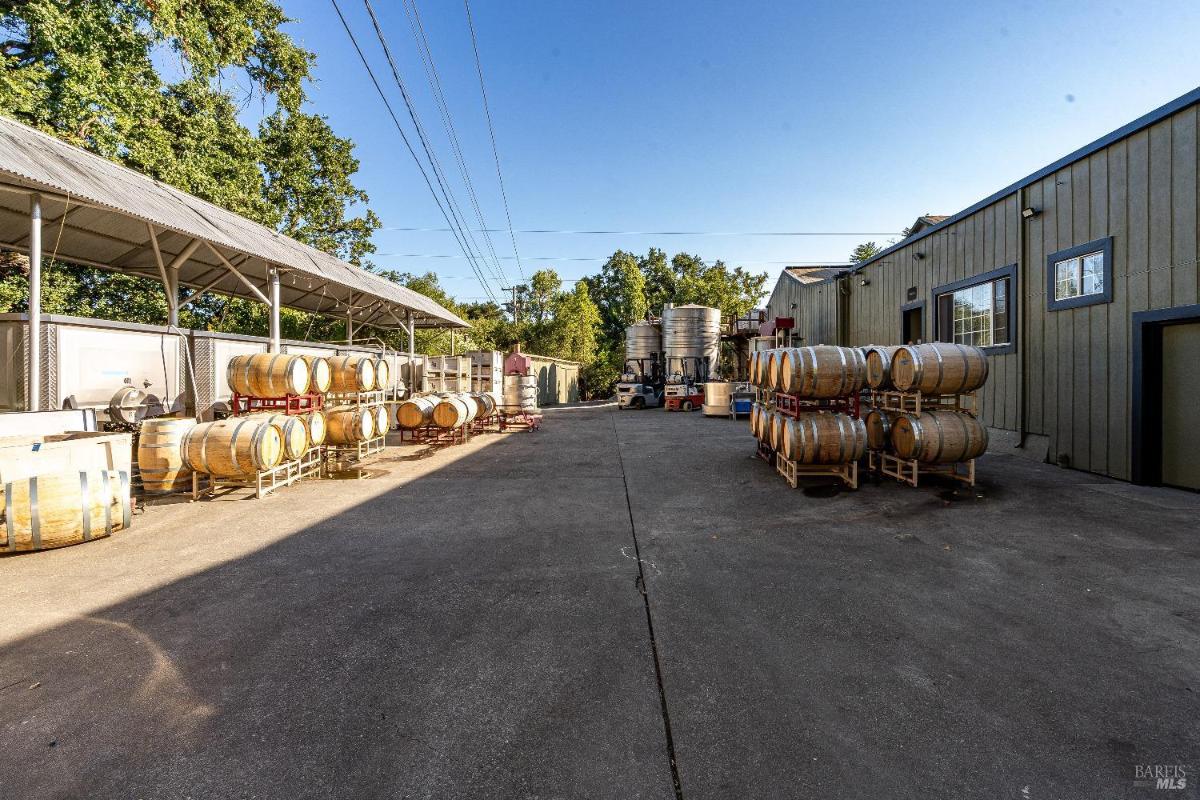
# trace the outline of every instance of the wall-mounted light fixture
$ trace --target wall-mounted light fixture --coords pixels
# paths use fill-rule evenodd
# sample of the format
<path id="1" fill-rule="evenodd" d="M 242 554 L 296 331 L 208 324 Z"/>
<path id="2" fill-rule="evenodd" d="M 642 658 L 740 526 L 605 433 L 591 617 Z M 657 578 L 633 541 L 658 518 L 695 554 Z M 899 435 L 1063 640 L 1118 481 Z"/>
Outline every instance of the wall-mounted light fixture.
<path id="1" fill-rule="evenodd" d="M 925 254 L 922 252 L 913 252 L 912 256 L 913 260 L 921 260 L 925 258 Z"/>
<path id="2" fill-rule="evenodd" d="M 860 285 L 865 287 L 866 286 L 870 285 L 870 280 L 867 278 L 862 278 L 860 282 Z"/>
<path id="3" fill-rule="evenodd" d="M 1028 220 L 1040 214 L 1040 209 L 1032 207 L 1027 207 L 1021 210 L 1021 215 L 1023 219 Z"/>

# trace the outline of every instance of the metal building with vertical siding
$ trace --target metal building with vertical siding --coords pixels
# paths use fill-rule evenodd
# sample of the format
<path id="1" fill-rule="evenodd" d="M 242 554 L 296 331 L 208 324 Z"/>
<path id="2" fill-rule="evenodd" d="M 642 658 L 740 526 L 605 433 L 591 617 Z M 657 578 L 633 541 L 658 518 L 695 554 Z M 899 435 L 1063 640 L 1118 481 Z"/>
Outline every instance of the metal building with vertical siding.
<path id="1" fill-rule="evenodd" d="M 807 285 L 785 271 L 768 304 L 768 317 L 794 317 L 794 332 L 807 343 L 859 345 L 941 340 L 978 344 L 991 356 L 991 375 L 978 403 L 995 445 L 1067 466 L 1136 482 L 1200 488 L 1200 428 L 1190 421 L 1190 405 L 1200 394 L 1200 291 L 1198 287 L 1198 112 L 1199 88 L 1005 188 L 965 210 L 921 230 L 848 271 Z"/>

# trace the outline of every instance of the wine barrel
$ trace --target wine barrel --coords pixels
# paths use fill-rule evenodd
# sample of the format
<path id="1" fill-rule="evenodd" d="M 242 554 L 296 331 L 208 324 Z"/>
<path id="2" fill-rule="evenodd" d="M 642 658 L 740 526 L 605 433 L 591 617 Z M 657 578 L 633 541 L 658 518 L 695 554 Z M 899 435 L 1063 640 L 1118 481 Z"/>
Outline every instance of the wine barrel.
<path id="1" fill-rule="evenodd" d="M 294 461 L 302 457 L 307 451 L 309 447 L 309 433 L 304 421 L 299 415 L 273 414 L 251 414 L 251 418 L 260 419 L 273 425 L 279 429 L 283 454 L 281 460 Z"/>
<path id="2" fill-rule="evenodd" d="M 311 446 L 318 446 L 323 444 L 326 438 L 326 420 L 324 412 L 319 410 L 313 410 L 301 415 L 300 418 L 304 421 L 308 434 L 308 440 Z"/>
<path id="3" fill-rule="evenodd" d="M 382 404 L 371 407 L 373 418 L 373 431 L 375 437 L 385 436 L 390 429 L 390 421 L 387 407 Z"/>
<path id="4" fill-rule="evenodd" d="M 780 360 L 783 354 L 788 348 L 778 348 L 766 351 L 767 357 L 765 363 L 760 368 L 760 374 L 762 377 L 762 387 L 771 391 L 781 391 L 780 374 L 779 375 Z"/>
<path id="5" fill-rule="evenodd" d="M 750 383 L 755 386 L 760 386 L 759 369 L 761 358 L 761 351 L 755 351 L 750 354 L 748 365 L 748 375 Z"/>
<path id="6" fill-rule="evenodd" d="M 307 393 L 310 381 L 309 368 L 303 356 L 278 353 L 256 353 L 233 356 L 227 366 L 227 382 L 235 393 L 256 397 L 280 397 Z"/>
<path id="7" fill-rule="evenodd" d="M 495 398 L 490 394 L 486 392 L 477 392 L 472 395 L 479 405 L 479 409 L 478 418 L 487 418 L 492 416 L 496 413 L 497 405 Z"/>
<path id="8" fill-rule="evenodd" d="M 331 379 L 329 392 L 339 394 L 351 394 L 373 390 L 376 381 L 375 374 L 375 364 L 371 359 L 363 356 L 336 356 L 328 360 L 331 372 Z"/>
<path id="9" fill-rule="evenodd" d="M 386 390 L 391 388 L 390 364 L 386 359 L 380 358 L 373 361 L 375 372 L 375 388 L 379 390 Z"/>
<path id="10" fill-rule="evenodd" d="M 324 394 L 329 391 L 332 377 L 328 358 L 317 356 L 306 355 L 302 357 L 309 367 L 310 379 L 308 391 L 312 393 Z"/>
<path id="11" fill-rule="evenodd" d="M 893 423 L 891 438 L 893 448 L 899 457 L 927 463 L 950 463 L 970 460 L 983 454 L 987 450 L 988 438 L 986 427 L 971 415 L 950 410 L 936 410 L 919 413 L 901 413 Z"/>
<path id="12" fill-rule="evenodd" d="M 866 381 L 868 386 L 873 389 L 882 391 L 894 388 L 891 377 L 891 361 L 899 346 L 883 346 L 873 345 L 865 348 L 866 372 Z"/>
<path id="13" fill-rule="evenodd" d="M 115 530 L 130 527 L 131 511 L 128 473 L 93 468 L 88 470 L 51 473 L 14 481 L 3 486 L 6 517 L 4 532 L 5 549 L 10 552 L 32 551 L 61 547 L 108 536 Z"/>
<path id="14" fill-rule="evenodd" d="M 183 462 L 182 445 L 184 436 L 196 423 L 195 419 L 157 418 L 144 421 L 141 426 L 138 447 L 138 464 L 144 493 L 148 495 L 159 495 L 191 489 L 192 470 Z"/>
<path id="15" fill-rule="evenodd" d="M 769 443 L 772 448 L 778 452 L 782 449 L 785 425 L 790 418 L 779 411 L 775 410 L 770 412 L 769 435 Z"/>
<path id="16" fill-rule="evenodd" d="M 282 435 L 279 428 L 261 416 L 234 417 L 214 422 L 198 424 L 185 434 L 182 451 L 185 463 L 195 471 L 215 476 L 232 478 L 253 476 L 257 472 L 268 470 L 279 464 L 284 454 Z"/>
<path id="17" fill-rule="evenodd" d="M 409 430 L 425 426 L 431 422 L 433 411 L 437 401 L 428 397 L 413 397 L 400 404 L 397 409 L 397 423 L 403 429 Z"/>
<path id="18" fill-rule="evenodd" d="M 926 394 L 949 394 L 972 391 L 984 385 L 988 376 L 989 364 L 986 354 L 979 348 L 967 345 L 938 342 L 899 347 L 892 356 L 891 377 L 895 387 L 901 391 L 919 391 Z"/>
<path id="19" fill-rule="evenodd" d="M 839 413 L 806 412 L 793 419 L 786 419 L 781 431 L 780 451 L 786 459 L 805 464 L 844 464 L 858 461 L 865 453 L 868 444 L 864 421 Z"/>
<path id="20" fill-rule="evenodd" d="M 440 400 L 432 412 L 432 420 L 435 425 L 442 428 L 451 429 L 460 427 L 471 421 L 479 408 L 468 396 L 456 395 Z"/>
<path id="21" fill-rule="evenodd" d="M 872 409 L 864 416 L 864 423 L 866 427 L 868 447 L 873 450 L 885 450 L 890 448 L 891 438 L 891 432 L 897 412 L 880 409 Z"/>
<path id="22" fill-rule="evenodd" d="M 537 375 L 505 375 L 503 379 L 503 399 L 502 410 L 509 414 L 531 413 L 537 411 L 538 385 Z"/>
<path id="23" fill-rule="evenodd" d="M 756 402 L 751 405 L 749 417 L 749 426 L 752 437 L 759 439 L 758 424 L 760 405 Z"/>
<path id="24" fill-rule="evenodd" d="M 326 442 L 335 445 L 354 445 L 372 438 L 375 423 L 373 414 L 368 407 L 342 406 L 326 410 Z"/>
<path id="25" fill-rule="evenodd" d="M 856 394 L 862 389 L 866 379 L 865 364 L 862 353 L 858 348 L 819 345 L 784 349 L 777 361 L 778 384 L 782 392 L 812 399 L 830 399 Z"/>

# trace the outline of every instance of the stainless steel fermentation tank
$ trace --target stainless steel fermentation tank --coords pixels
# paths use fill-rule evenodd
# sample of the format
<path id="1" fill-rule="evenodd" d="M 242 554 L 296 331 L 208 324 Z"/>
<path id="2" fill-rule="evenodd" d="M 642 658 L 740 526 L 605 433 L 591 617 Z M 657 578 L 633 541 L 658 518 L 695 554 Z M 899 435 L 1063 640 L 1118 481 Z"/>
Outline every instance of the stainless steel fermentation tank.
<path id="1" fill-rule="evenodd" d="M 696 305 L 685 305 L 674 307 L 664 307 L 662 318 L 662 341 L 668 380 L 682 378 L 685 382 L 706 381 L 716 376 L 718 370 L 721 324 L 721 314 L 720 309 Z"/>
<path id="2" fill-rule="evenodd" d="M 663 350 L 662 330 L 658 323 L 642 321 L 626 327 L 625 332 L 625 359 L 626 369 L 633 371 L 643 370 L 646 378 L 654 378 L 656 371 L 662 370 Z"/>

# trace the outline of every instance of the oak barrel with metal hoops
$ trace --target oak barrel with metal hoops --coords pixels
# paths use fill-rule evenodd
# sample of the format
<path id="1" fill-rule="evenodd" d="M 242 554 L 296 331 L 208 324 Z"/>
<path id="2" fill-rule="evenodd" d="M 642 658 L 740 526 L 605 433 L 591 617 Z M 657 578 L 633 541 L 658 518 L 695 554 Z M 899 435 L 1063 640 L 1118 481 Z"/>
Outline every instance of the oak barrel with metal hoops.
<path id="1" fill-rule="evenodd" d="M 304 420 L 299 415 L 289 415 L 277 413 L 252 414 L 251 417 L 264 420 L 274 425 L 279 429 L 283 454 L 281 461 L 294 461 L 302 457 L 307 451 L 309 447 L 309 432 Z"/>
<path id="2" fill-rule="evenodd" d="M 845 464 L 857 461 L 865 454 L 867 443 L 866 430 L 863 421 L 840 413 L 803 412 L 796 418 L 786 418 L 781 430 L 779 450 L 786 459 L 805 464 Z"/>
<path id="3" fill-rule="evenodd" d="M 972 415 L 948 410 L 935 410 L 920 413 L 902 413 L 893 423 L 891 439 L 894 450 L 899 457 L 927 463 L 950 463 L 966 461 L 982 455 L 987 450 L 988 436 L 986 427 Z"/>
<path id="4" fill-rule="evenodd" d="M 473 420 L 478 411 L 478 406 L 468 395 L 454 394 L 449 397 L 441 399 L 435 407 L 432 414 L 433 423 L 439 427 L 449 429 L 458 428 Z"/>
<path id="5" fill-rule="evenodd" d="M 760 386 L 760 380 L 759 373 L 761 361 L 762 351 L 755 351 L 750 354 L 748 365 L 748 372 L 750 383 L 755 386 Z"/>
<path id="6" fill-rule="evenodd" d="M 387 407 L 383 404 L 379 404 L 371 407 L 373 418 L 373 433 L 375 437 L 385 436 L 390 429 L 390 420 Z"/>
<path id="7" fill-rule="evenodd" d="M 766 409 L 763 404 L 756 402 L 751 406 L 751 412 L 749 421 L 751 433 L 758 441 L 763 441 L 764 437 L 763 432 Z"/>
<path id="8" fill-rule="evenodd" d="M 892 427 L 899 412 L 873 408 L 864 416 L 864 423 L 866 427 L 868 447 L 873 450 L 885 450 L 890 448 Z"/>
<path id="9" fill-rule="evenodd" d="M 926 394 L 953 394 L 973 391 L 984 385 L 988 377 L 989 363 L 986 354 L 978 347 L 952 343 L 939 342 L 900 346 L 892 356 L 891 377 L 896 388 L 901 391 L 919 391 Z"/>
<path id="10" fill-rule="evenodd" d="M 143 421 L 140 430 L 138 448 L 138 466 L 144 493 L 150 495 L 157 495 L 190 490 L 192 471 L 183 461 L 182 445 L 185 434 L 198 423 L 192 418 L 156 418 Z"/>
<path id="11" fill-rule="evenodd" d="M 236 393 L 249 396 L 271 398 L 305 394 L 308 390 L 310 379 L 308 364 L 302 356 L 279 353 L 253 353 L 233 356 L 228 363 L 226 376 L 229 386 Z"/>
<path id="12" fill-rule="evenodd" d="M 781 387 L 779 371 L 780 362 L 783 352 L 790 348 L 777 348 L 766 351 L 766 360 L 760 364 L 761 387 L 773 391 L 781 391 Z"/>
<path id="13" fill-rule="evenodd" d="M 769 433 L 769 443 L 771 447 L 777 451 L 782 450 L 784 430 L 789 417 L 778 410 L 773 410 L 770 412 Z"/>
<path id="14" fill-rule="evenodd" d="M 433 411 L 437 403 L 436 398 L 424 397 L 414 397 L 403 402 L 398 406 L 396 415 L 398 424 L 401 428 L 410 430 L 424 426 L 431 423 Z"/>
<path id="15" fill-rule="evenodd" d="M 385 358 L 374 359 L 375 377 L 375 388 L 378 390 L 386 390 L 390 388 L 391 379 L 389 362 Z"/>
<path id="16" fill-rule="evenodd" d="M 830 399 L 856 394 L 862 389 L 866 379 L 865 361 L 862 352 L 857 348 L 821 345 L 784 349 L 777 360 L 778 384 L 782 392 L 812 399 Z"/>
<path id="17" fill-rule="evenodd" d="M 478 392 L 471 394 L 479 406 L 477 418 L 487 418 L 492 416 L 496 413 L 497 405 L 495 397 L 491 394 L 487 392 Z"/>
<path id="18" fill-rule="evenodd" d="M 279 464 L 284 454 L 281 429 L 261 416 L 257 416 L 235 417 L 208 423 L 200 423 L 186 433 L 183 444 L 184 460 L 193 471 L 228 478 L 247 477 L 272 468 Z"/>
<path id="19" fill-rule="evenodd" d="M 302 355 L 309 368 L 310 378 L 308 392 L 322 394 L 328 393 L 332 378 L 331 371 L 328 359 L 320 356 Z"/>
<path id="20" fill-rule="evenodd" d="M 868 386 L 873 389 L 882 391 L 894 388 L 891 376 L 891 364 L 893 356 L 900 346 L 887 346 L 871 345 L 864 349 L 866 365 L 866 381 Z"/>
<path id="21" fill-rule="evenodd" d="M 88 470 L 50 473 L 4 483 L 5 522 L 1 533 L 4 549 L 10 552 L 33 551 L 66 546 L 110 535 L 114 530 L 130 527 L 131 509 L 129 477 L 127 472 L 93 468 Z"/>
<path id="22" fill-rule="evenodd" d="M 303 420 L 308 433 L 308 440 L 311 446 L 318 446 L 324 444 L 326 437 L 326 418 L 324 412 L 320 410 L 313 410 L 298 416 Z"/>
<path id="23" fill-rule="evenodd" d="M 334 445 L 354 445 L 371 439 L 374 433 L 374 416 L 369 407 L 351 406 L 341 406 L 326 410 L 326 420 L 327 426 L 326 443 Z"/>
<path id="24" fill-rule="evenodd" d="M 373 390 L 376 382 L 374 361 L 368 357 L 357 355 L 332 357 L 328 360 L 331 372 L 331 379 L 329 392 L 339 394 L 351 394 Z"/>

